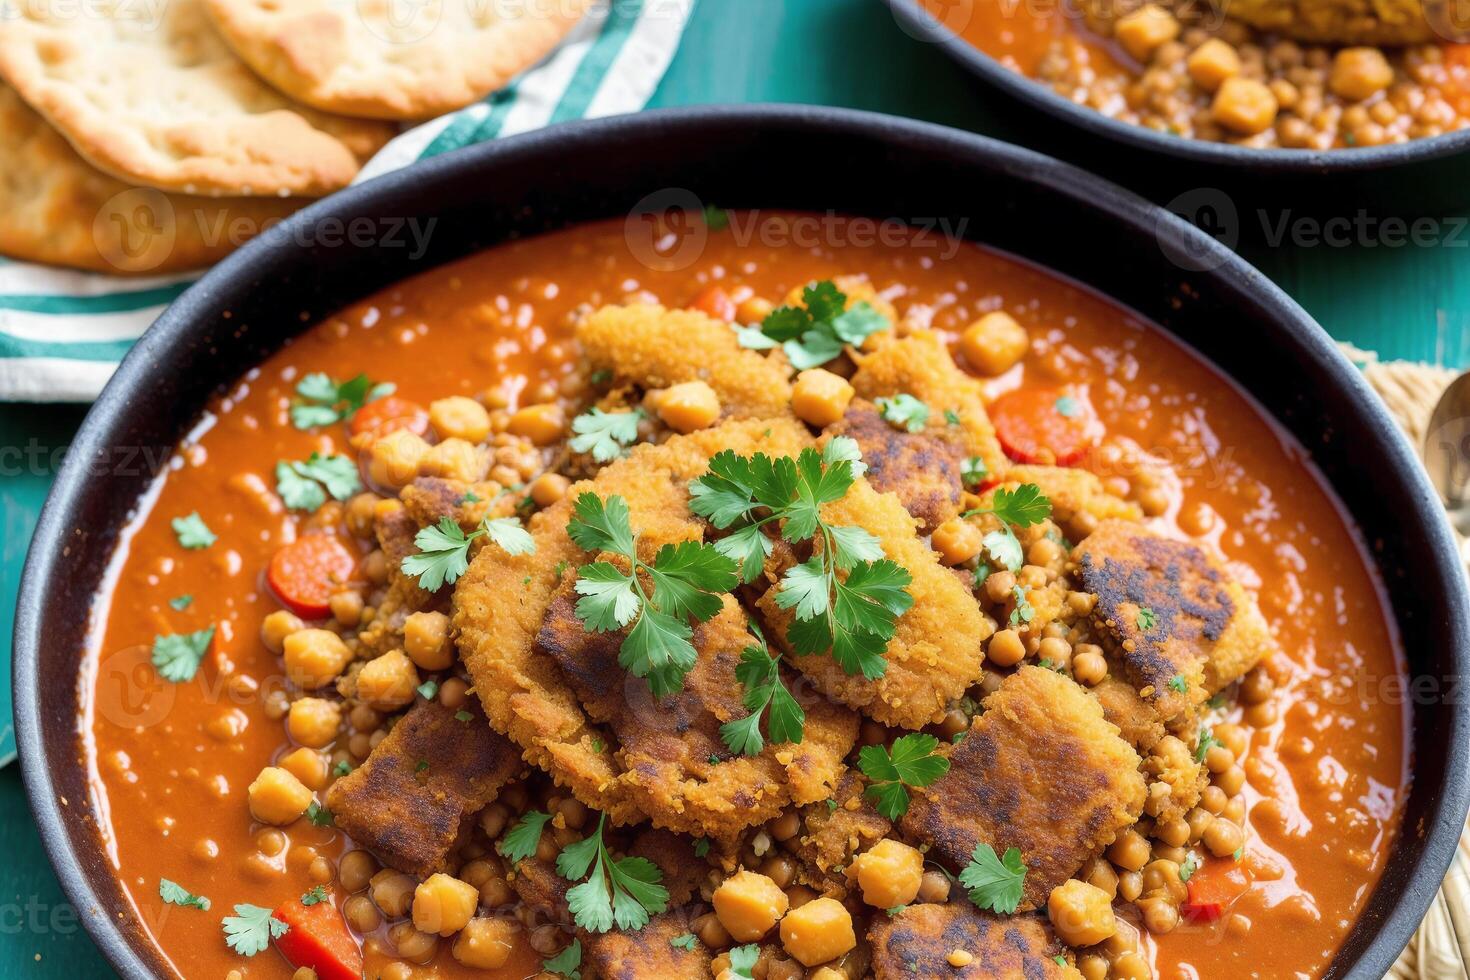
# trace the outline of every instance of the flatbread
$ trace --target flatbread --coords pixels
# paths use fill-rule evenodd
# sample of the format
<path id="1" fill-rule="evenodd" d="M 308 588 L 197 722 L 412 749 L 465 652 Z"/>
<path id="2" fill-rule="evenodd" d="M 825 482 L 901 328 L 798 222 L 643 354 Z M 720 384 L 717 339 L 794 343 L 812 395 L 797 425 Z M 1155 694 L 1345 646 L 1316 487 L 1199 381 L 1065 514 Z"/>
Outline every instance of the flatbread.
<path id="1" fill-rule="evenodd" d="M 10 87 L 0 83 L 0 252 L 16 259 L 117 274 L 165 273 L 208 266 L 308 201 L 292 198 L 211 198 L 177 195 L 134 187 L 97 170 L 81 158 L 45 120 L 29 108 Z"/>
<path id="2" fill-rule="evenodd" d="M 592 5 L 591 0 L 291 0 L 205 0 L 216 25 L 240 57 L 276 87 L 303 102 L 323 110 L 378 119 L 410 120 L 439 115 L 467 105 L 503 87 L 511 78 L 539 60 L 563 38 Z"/>
<path id="3" fill-rule="evenodd" d="M 393 136 L 393 128 L 385 124 L 332 116 L 301 107 L 270 88 L 238 60 L 211 25 L 200 0 L 161 0 L 154 6 L 130 0 L 90 0 L 81 14 L 69 6 L 24 0 L 13 7 L 13 18 L 0 24 L 0 76 L 53 125 L 92 165 L 130 183 L 188 194 L 247 196 L 321 196 L 348 185 L 367 158 Z"/>

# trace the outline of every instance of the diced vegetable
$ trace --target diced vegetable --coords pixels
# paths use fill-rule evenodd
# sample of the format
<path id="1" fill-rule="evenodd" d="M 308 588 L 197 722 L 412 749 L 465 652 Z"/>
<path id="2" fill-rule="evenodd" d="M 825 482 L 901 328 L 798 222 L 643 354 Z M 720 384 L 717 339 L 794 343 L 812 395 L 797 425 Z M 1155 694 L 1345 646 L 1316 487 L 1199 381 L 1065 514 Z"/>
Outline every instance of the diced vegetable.
<path id="1" fill-rule="evenodd" d="M 305 619 L 319 619 L 328 616 L 330 595 L 340 590 L 351 577 L 357 565 L 357 557 L 335 537 L 324 534 L 309 534 L 279 549 L 271 559 L 267 574 L 268 583 L 275 594 L 292 612 Z"/>
<path id="2" fill-rule="evenodd" d="M 1181 914 L 1187 921 L 1208 922 L 1221 918 L 1231 905 L 1247 892 L 1251 885 L 1251 877 L 1246 868 L 1238 861 L 1224 859 L 1210 861 L 1192 874 L 1187 884 L 1188 898 L 1181 908 Z"/>
<path id="3" fill-rule="evenodd" d="M 1097 444 L 1104 432 L 1092 406 L 1082 394 L 1054 388 L 1021 388 L 1003 394 L 989 406 L 990 415 L 1003 449 L 1013 459 L 1022 463 L 1054 464 L 1064 466 L 1075 465 Z"/>
<path id="4" fill-rule="evenodd" d="M 307 967 L 315 972 L 319 980 L 359 980 L 363 975 L 363 961 L 361 951 L 351 936 L 335 904 L 331 902 L 320 902 L 304 906 L 301 901 L 293 899 L 278 907 L 272 914 L 274 918 L 287 924 L 288 930 L 275 940 L 278 949 L 292 966 L 298 968 Z"/>
<path id="5" fill-rule="evenodd" d="M 395 396 L 388 396 L 366 404 L 353 415 L 349 425 L 350 435 L 357 436 L 365 434 L 381 437 L 398 430 L 406 430 L 421 436 L 428 431 L 430 420 L 429 412 L 415 401 Z"/>
<path id="6" fill-rule="evenodd" d="M 735 322 L 737 315 L 737 304 L 722 287 L 717 285 L 709 285 L 691 302 L 690 308 L 700 311 L 715 319 L 727 322 Z"/>

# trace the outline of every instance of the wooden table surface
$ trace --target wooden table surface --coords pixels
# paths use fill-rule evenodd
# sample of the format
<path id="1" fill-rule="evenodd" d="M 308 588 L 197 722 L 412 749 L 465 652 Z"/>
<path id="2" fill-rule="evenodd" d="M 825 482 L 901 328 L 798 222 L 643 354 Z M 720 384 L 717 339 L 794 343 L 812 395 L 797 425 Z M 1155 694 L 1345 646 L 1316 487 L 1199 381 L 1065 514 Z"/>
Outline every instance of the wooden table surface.
<path id="1" fill-rule="evenodd" d="M 975 130 L 1025 144 L 1029 133 L 1001 123 L 990 105 L 1003 96 L 983 89 L 933 49 L 899 32 L 886 8 L 876 0 L 699 0 L 680 52 L 653 102 L 654 106 L 767 101 L 839 105 L 900 114 Z M 1334 336 L 1384 355 L 1461 366 L 1470 361 L 1470 228 L 1460 227 L 1467 214 L 1447 214 L 1437 224 L 1443 244 L 1429 248 L 1383 243 L 1247 249 L 1247 256 L 1294 297 Z M 0 851 L 6 871 L 0 882 L 0 977 L 93 978 L 112 973 L 78 925 L 45 860 L 26 805 L 16 765 L 0 771 Z M 26 543 L 51 477 L 53 462 L 84 414 L 81 408 L 0 405 L 0 635 L 8 651 L 14 597 Z M 1055 126 L 1048 120 L 1035 120 L 1034 127 Z"/>

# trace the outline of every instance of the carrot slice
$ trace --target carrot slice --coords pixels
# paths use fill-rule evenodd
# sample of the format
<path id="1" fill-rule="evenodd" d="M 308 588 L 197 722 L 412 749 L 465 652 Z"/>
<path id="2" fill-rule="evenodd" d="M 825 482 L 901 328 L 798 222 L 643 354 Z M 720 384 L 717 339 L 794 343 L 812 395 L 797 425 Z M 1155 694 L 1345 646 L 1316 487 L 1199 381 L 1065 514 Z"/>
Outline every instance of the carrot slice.
<path id="1" fill-rule="evenodd" d="M 1002 447 L 1008 456 L 1017 462 L 1067 466 L 1076 464 L 1099 442 L 1103 434 L 1103 428 L 1084 393 L 1049 387 L 1027 387 L 1013 390 L 1002 395 L 989 406 L 989 413 Z"/>
<path id="2" fill-rule="evenodd" d="M 351 936 L 336 906 L 329 900 L 306 906 L 296 899 L 283 904 L 272 913 L 274 918 L 287 924 L 288 930 L 275 940 L 277 948 L 293 967 L 312 969 L 320 980 L 359 980 L 363 975 L 363 960 L 361 951 Z"/>
<path id="3" fill-rule="evenodd" d="M 394 431 L 405 429 L 421 436 L 427 432 L 429 425 L 429 415 L 422 406 L 411 400 L 390 395 L 368 403 L 354 414 L 349 425 L 349 432 L 354 437 L 369 434 L 376 438 L 384 436 Z"/>
<path id="4" fill-rule="evenodd" d="M 357 557 L 336 538 L 326 534 L 309 534 L 279 549 L 271 559 L 267 573 L 268 584 L 281 602 L 297 615 L 307 619 L 324 618 L 329 612 L 329 599 L 354 573 Z"/>
<path id="5" fill-rule="evenodd" d="M 1181 913 L 1188 921 L 1201 922 L 1216 921 L 1251 887 L 1251 875 L 1241 863 L 1233 860 L 1213 860 L 1194 872 L 1187 883 L 1188 898 L 1181 908 Z"/>
<path id="6" fill-rule="evenodd" d="M 690 308 L 703 312 L 715 319 L 733 323 L 738 315 L 736 303 L 722 287 L 717 285 L 709 285 L 690 303 Z"/>

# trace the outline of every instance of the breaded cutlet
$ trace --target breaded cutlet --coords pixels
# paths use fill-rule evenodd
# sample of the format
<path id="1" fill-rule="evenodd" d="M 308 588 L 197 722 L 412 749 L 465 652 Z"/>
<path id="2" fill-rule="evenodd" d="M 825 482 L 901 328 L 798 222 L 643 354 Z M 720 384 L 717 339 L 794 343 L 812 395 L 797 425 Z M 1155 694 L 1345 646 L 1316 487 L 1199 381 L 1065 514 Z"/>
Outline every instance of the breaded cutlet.
<path id="1" fill-rule="evenodd" d="M 961 438 L 942 429 L 929 428 L 913 433 L 897 428 L 882 418 L 875 406 L 863 400 L 853 401 L 840 421 L 824 429 L 824 441 L 835 436 L 848 436 L 857 443 L 867 468 L 865 477 L 877 492 L 896 494 L 908 512 L 919 521 L 919 533 L 928 534 L 945 521 L 958 515 L 960 508 L 963 464 L 968 454 Z"/>
<path id="2" fill-rule="evenodd" d="M 947 903 L 909 905 L 892 916 L 876 915 L 868 931 L 874 980 L 911 980 L 916 977 L 964 980 L 1058 980 L 1082 977 L 1070 960 L 1071 951 L 1059 940 L 1043 914 L 997 916 L 981 911 L 962 898 Z M 953 950 L 967 951 L 973 959 L 960 967 L 947 960 Z"/>

